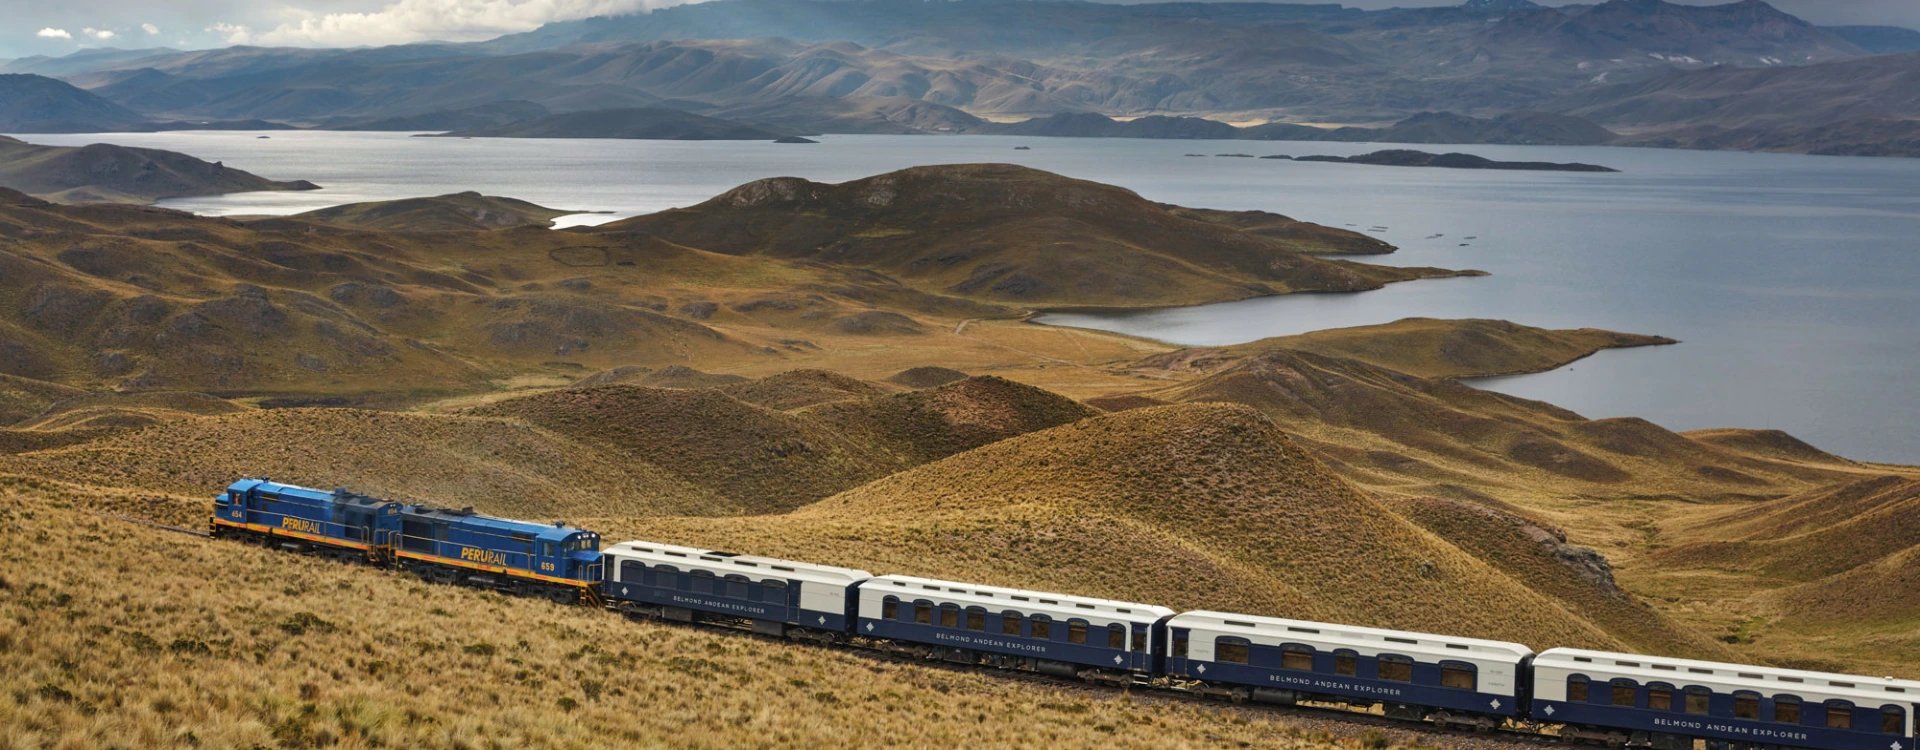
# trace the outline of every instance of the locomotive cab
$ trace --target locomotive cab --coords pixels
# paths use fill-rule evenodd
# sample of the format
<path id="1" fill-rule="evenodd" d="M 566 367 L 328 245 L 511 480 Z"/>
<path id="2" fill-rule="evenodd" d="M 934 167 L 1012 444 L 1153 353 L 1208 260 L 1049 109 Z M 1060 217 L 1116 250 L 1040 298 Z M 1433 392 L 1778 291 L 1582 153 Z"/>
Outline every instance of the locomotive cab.
<path id="1" fill-rule="evenodd" d="M 534 551 L 535 571 L 542 575 L 578 581 L 594 581 L 599 579 L 600 569 L 599 536 L 593 532 L 556 525 L 552 530 L 540 535 Z"/>

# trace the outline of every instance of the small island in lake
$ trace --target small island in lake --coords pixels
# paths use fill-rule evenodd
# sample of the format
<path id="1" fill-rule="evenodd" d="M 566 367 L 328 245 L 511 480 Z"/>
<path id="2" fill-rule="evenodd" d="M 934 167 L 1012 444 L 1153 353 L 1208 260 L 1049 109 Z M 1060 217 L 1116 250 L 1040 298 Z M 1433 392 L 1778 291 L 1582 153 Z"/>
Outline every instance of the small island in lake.
<path id="1" fill-rule="evenodd" d="M 1443 168 L 1538 171 L 1599 172 L 1614 173 L 1620 170 L 1598 165 L 1574 163 L 1497 161 L 1474 155 L 1462 153 L 1436 154 L 1408 149 L 1385 150 L 1349 157 L 1322 155 L 1294 157 L 1294 161 L 1365 164 L 1382 166 L 1435 167 Z"/>

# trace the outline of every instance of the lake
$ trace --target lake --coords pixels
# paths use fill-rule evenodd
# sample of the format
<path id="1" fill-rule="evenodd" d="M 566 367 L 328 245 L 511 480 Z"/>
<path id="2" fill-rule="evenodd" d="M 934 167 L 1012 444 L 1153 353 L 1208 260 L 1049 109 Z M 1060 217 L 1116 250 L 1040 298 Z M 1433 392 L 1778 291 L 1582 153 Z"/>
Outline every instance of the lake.
<path id="1" fill-rule="evenodd" d="M 836 182 L 921 163 L 1012 162 L 1134 189 L 1152 200 L 1223 209 L 1261 209 L 1376 235 L 1403 248 L 1374 262 L 1484 269 L 1492 277 L 1411 282 L 1364 294 L 1277 297 L 1180 309 L 1105 315 L 1049 314 L 1042 322 L 1106 329 L 1192 345 L 1233 343 L 1324 328 L 1379 323 L 1410 316 L 1499 318 L 1545 327 L 1596 327 L 1673 336 L 1679 346 L 1606 352 L 1551 373 L 1478 381 L 1480 387 L 1552 402 L 1594 417 L 1638 415 L 1676 429 L 1728 426 L 1779 428 L 1852 458 L 1920 463 L 1920 393 L 1911 386 L 1920 356 L 1920 160 L 1598 148 L 1466 146 L 1457 149 L 1497 159 L 1589 162 L 1621 169 L 1621 174 L 1473 171 L 1184 156 L 1188 154 L 1357 154 L 1382 147 L 1369 144 L 1030 138 L 983 136 L 825 136 L 818 145 L 724 142 L 420 138 L 388 133 L 279 132 L 267 133 L 178 132 L 153 134 L 27 135 L 29 142 L 72 145 L 101 141 L 182 151 L 277 179 L 310 179 L 326 189 L 310 192 L 254 193 L 168 201 L 167 206 L 213 215 L 282 214 L 348 202 L 477 190 L 561 208 L 611 212 L 570 217 L 566 223 L 589 223 L 692 204 L 744 181 L 781 174 Z"/>

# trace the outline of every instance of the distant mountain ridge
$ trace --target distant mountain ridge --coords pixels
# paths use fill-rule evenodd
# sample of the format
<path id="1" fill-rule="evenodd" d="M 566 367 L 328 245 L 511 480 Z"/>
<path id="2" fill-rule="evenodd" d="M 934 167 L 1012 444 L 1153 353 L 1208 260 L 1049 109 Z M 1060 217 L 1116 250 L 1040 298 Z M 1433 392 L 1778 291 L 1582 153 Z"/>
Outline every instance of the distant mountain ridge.
<path id="1" fill-rule="evenodd" d="M 562 22 L 476 44 L 420 44 L 353 50 L 240 47 L 192 52 L 143 51 L 99 55 L 62 64 L 63 75 L 114 103 L 154 120 L 262 120 L 334 127 L 473 130 L 528 120 L 535 106 L 556 117 L 589 110 L 657 108 L 731 120 L 773 132 L 915 133 L 991 131 L 986 122 L 1094 112 L 1126 124 L 1042 122 L 1008 132 L 1111 127 L 1141 137 L 1192 137 L 1229 131 L 1195 120 L 1387 124 L 1432 111 L 1485 119 L 1544 106 L 1611 128 L 1744 127 L 1749 123 L 1690 117 L 1684 108 L 1662 107 L 1658 123 L 1557 105 L 1697 72 L 1791 70 L 1872 60 L 1872 53 L 1920 43 L 1920 33 L 1888 28 L 1821 28 L 1758 0 L 1701 6 L 1654 0 L 1608 0 L 1549 8 L 1526 0 L 1473 0 L 1457 6 L 1364 11 L 1331 5 L 1248 3 L 1154 3 L 1134 5 L 1016 0 L 716 0 L 630 15 Z M 1605 142 L 1591 127 L 1533 140 L 1538 121 L 1516 133 L 1492 132 L 1456 142 Z M 1782 121 L 1793 121 L 1809 102 L 1772 108 Z M 510 100 L 529 108 L 509 113 L 494 107 Z M 1842 97 L 1831 96 L 1811 108 L 1838 106 Z M 1292 127 L 1276 124 L 1264 138 Z"/>
<path id="2" fill-rule="evenodd" d="M 147 124 L 147 118 L 127 108 L 53 78 L 28 74 L 0 74 L 0 131 L 21 133 L 44 132 L 97 132 L 135 129 Z"/>

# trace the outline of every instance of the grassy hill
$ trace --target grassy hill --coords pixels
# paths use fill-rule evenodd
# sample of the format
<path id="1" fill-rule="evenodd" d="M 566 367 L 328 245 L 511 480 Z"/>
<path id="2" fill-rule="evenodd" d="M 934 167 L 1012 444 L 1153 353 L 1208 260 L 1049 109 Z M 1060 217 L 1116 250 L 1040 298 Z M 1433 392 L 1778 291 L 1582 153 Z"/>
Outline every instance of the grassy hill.
<path id="1" fill-rule="evenodd" d="M 1716 634 L 1733 649 L 1752 658 L 1764 654 L 1780 663 L 1829 668 L 1847 667 L 1873 674 L 1904 674 L 1920 655 L 1920 639 L 1914 625 L 1920 621 L 1915 572 L 1920 559 L 1920 533 L 1914 521 L 1920 501 L 1920 479 L 1911 473 L 1872 475 L 1758 503 L 1721 504 L 1673 514 L 1640 554 L 1645 559 L 1631 569 L 1630 584 L 1673 604 L 1664 607 L 1692 629 Z"/>
<path id="2" fill-rule="evenodd" d="M 985 164 L 918 167 L 832 186 L 795 178 L 776 178 L 747 184 L 698 205 L 610 223 L 596 229 L 601 234 L 639 234 L 723 253 L 825 262 L 881 272 L 930 292 L 1012 304 L 1141 307 L 1307 291 L 1360 291 L 1397 281 L 1456 273 L 1434 269 L 1402 269 L 1315 258 L 1314 254 L 1349 251 L 1382 252 L 1379 241 L 1355 233 L 1318 226 L 1268 223 L 1249 231 L 1216 214 L 1195 215 L 1150 202 L 1129 191 L 1018 166 Z"/>
<path id="3" fill-rule="evenodd" d="M 1810 488 L 1857 475 L 1845 461 L 1825 464 L 1758 456 L 1682 436 L 1642 420 L 1628 418 L 1592 420 L 1550 405 L 1481 390 L 1449 381 L 1418 378 L 1355 360 L 1284 349 L 1271 349 L 1198 377 L 1137 394 L 1169 402 L 1226 402 L 1250 405 L 1277 421 L 1344 476 L 1372 488 L 1401 494 L 1523 500 L 1537 507 L 1567 510 L 1544 497 L 1586 500 L 1672 497 L 1713 498 L 1751 497 Z M 1586 513 L 1584 522 L 1604 526 L 1602 517 Z"/>
<path id="4" fill-rule="evenodd" d="M 519 420 L 338 409 L 307 408 L 246 411 L 133 429 L 74 446 L 0 457 L 0 471 L 198 499 L 241 476 L 270 475 L 281 481 L 324 487 L 347 486 L 357 491 L 453 506 L 474 506 L 525 517 L 586 513 L 635 515 L 726 512 L 729 501 L 642 461 L 630 461 L 583 440 Z M 206 509 L 194 506 L 169 522 L 185 522 Z"/>
<path id="5" fill-rule="evenodd" d="M 1807 582 L 1843 573 L 1920 547 L 1920 479 L 1902 476 L 1880 476 L 1830 486 L 1706 517 L 1684 530 L 1711 540 L 1671 547 L 1658 554 L 1657 559 L 1666 564 L 1750 570 L 1774 579 Z"/>
<path id="6" fill-rule="evenodd" d="M 306 180 L 274 181 L 215 162 L 209 163 L 178 152 L 97 144 L 80 147 L 41 146 L 0 135 L 0 186 L 65 203 L 147 203 L 164 198 L 252 191 L 319 189 Z"/>
<path id="7" fill-rule="evenodd" d="M 1332 474 L 1268 420 L 1243 406 L 1177 405 L 1099 416 L 1001 441 L 881 479 L 782 516 L 692 520 L 656 519 L 646 522 L 654 537 L 783 555 L 908 573 L 1155 602 L 1175 607 L 1204 607 L 1554 643 L 1621 644 L 1600 627 L 1496 568 L 1410 522 Z M 1662 647 L 1688 648 L 1684 638 L 1671 638 Z"/>
<path id="8" fill-rule="evenodd" d="M 1274 349 L 1294 350 L 1354 360 L 1426 378 L 1472 378 L 1538 372 L 1555 369 L 1605 349 L 1678 343 L 1665 337 L 1613 332 L 1598 329 L 1548 330 L 1497 320 L 1451 320 L 1410 318 L 1387 324 L 1316 331 L 1300 335 L 1271 338 L 1234 346 L 1184 349 L 1144 360 L 1139 366 L 1145 369 L 1212 371 Z"/>
<path id="9" fill-rule="evenodd" d="M 284 221 L 311 221 L 359 228 L 405 231 L 471 231 L 526 227 L 551 227 L 552 219 L 575 212 L 549 208 L 516 199 L 484 195 L 472 191 L 431 197 L 345 204 L 268 221 L 277 224 Z"/>

